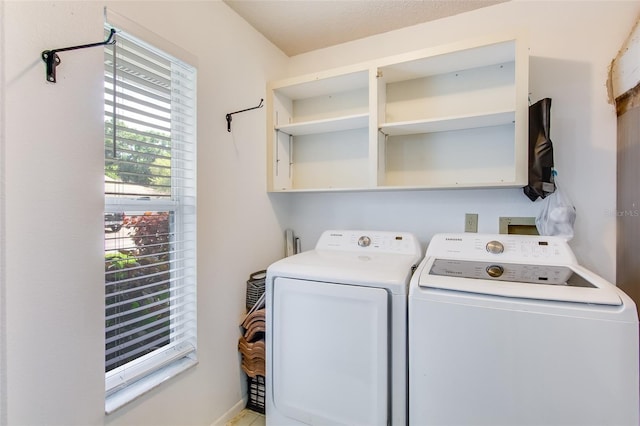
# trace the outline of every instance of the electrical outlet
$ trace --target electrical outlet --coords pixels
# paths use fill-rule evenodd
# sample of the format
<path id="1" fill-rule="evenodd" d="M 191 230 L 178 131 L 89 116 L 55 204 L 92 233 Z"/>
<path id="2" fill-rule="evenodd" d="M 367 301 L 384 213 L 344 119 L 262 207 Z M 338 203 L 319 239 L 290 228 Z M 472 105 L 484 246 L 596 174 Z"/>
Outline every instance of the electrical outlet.
<path id="1" fill-rule="evenodd" d="M 467 213 L 466 215 L 465 213 L 465 232 L 476 233 L 477 233 L 478 229 L 478 214 Z"/>

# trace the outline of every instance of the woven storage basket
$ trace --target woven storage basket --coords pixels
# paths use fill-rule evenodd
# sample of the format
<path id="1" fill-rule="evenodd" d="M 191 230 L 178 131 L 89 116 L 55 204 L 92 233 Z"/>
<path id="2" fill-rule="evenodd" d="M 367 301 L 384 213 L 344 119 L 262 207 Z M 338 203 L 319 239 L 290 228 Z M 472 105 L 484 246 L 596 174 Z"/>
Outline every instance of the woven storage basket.
<path id="1" fill-rule="evenodd" d="M 265 414 L 265 377 L 259 375 L 254 378 L 248 376 L 248 400 L 246 408 L 259 413 Z"/>
<path id="2" fill-rule="evenodd" d="M 251 309 L 260 298 L 265 290 L 265 286 L 266 270 L 261 270 L 263 271 L 258 271 L 251 274 L 249 280 L 247 281 L 246 298 L 246 306 L 248 310 Z"/>

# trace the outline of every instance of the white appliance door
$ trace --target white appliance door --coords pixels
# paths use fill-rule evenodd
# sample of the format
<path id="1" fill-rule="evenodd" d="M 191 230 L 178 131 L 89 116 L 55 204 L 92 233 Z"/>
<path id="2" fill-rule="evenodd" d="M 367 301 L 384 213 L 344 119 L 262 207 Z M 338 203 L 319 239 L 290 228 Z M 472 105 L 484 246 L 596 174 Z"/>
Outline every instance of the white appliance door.
<path id="1" fill-rule="evenodd" d="M 388 374 L 388 323 L 389 297 L 385 289 L 326 283 L 280 277 L 275 279 L 273 295 L 273 372 L 272 376 L 274 405 L 281 414 L 310 425 L 387 425 L 389 409 Z"/>
<path id="2" fill-rule="evenodd" d="M 410 383 L 409 424 L 414 425 L 532 426 L 557 425 L 569 426 L 638 425 L 638 325 L 631 322 L 591 319 L 583 306 L 568 304 L 565 311 L 554 314 L 538 312 L 533 304 L 511 302 L 507 299 L 495 299 L 494 306 L 476 306 L 472 296 L 451 296 L 450 303 L 440 301 L 409 299 Z"/>

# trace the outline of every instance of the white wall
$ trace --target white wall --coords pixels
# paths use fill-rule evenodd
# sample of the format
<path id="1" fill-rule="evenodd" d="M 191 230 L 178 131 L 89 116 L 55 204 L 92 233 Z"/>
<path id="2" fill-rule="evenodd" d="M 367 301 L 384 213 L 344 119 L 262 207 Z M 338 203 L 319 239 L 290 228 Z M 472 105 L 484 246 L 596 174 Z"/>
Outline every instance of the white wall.
<path id="1" fill-rule="evenodd" d="M 99 331 L 104 327 L 101 252 L 102 199 L 101 195 L 102 107 L 95 99 L 100 99 L 102 81 L 99 49 L 76 54 L 62 55 L 57 85 L 45 82 L 45 66 L 40 56 L 43 50 L 102 39 L 101 8 L 78 4 L 15 2 L 7 0 L 4 13 L 5 85 L 5 156 L 3 166 L 5 178 L 5 233 L 6 272 L 5 276 L 7 347 L 7 424 L 96 424 L 100 422 L 103 395 L 102 350 L 104 339 Z"/>
<path id="2" fill-rule="evenodd" d="M 606 84 L 608 68 L 640 14 L 640 3 L 628 1 L 513 1 L 460 15 L 296 56 L 290 60 L 288 75 L 295 75 L 365 61 L 370 59 L 471 38 L 489 33 L 523 32 L 528 34 L 530 47 L 530 90 L 532 103 L 546 97 L 552 98 L 551 139 L 554 143 L 555 163 L 561 184 L 577 207 L 576 235 L 571 244 L 580 262 L 610 280 L 615 280 L 615 247 L 616 118 L 614 106 L 608 103 Z M 462 232 L 465 212 L 479 213 L 479 232 L 498 232 L 498 217 L 503 216 L 537 216 L 542 201 L 533 203 L 518 189 L 507 190 L 463 190 L 344 194 L 288 194 L 292 201 L 292 220 L 290 225 L 301 238 L 305 249 L 311 248 L 322 230 L 330 228 L 355 228 L 402 230 L 415 232 L 425 245 L 435 232 Z"/>
<path id="3" fill-rule="evenodd" d="M 5 236 L 6 232 L 5 221 L 5 180 L 4 176 L 5 124 L 5 99 L 4 76 L 4 66 L 0 66 L 0 172 L 0 424 L 7 424 L 6 411 L 6 302 L 5 287 L 4 282 L 6 281 L 5 266 Z M 4 24 L 4 0 L 0 0 L 0 40 L 5 39 Z M 0 64 L 5 64 L 4 44 L 0 42 Z"/>
<path id="4" fill-rule="evenodd" d="M 0 237 L 1 250 L 6 253 L 6 271 L 2 285 L 6 292 L 7 373 L 6 417 L 10 425 L 209 425 L 242 400 L 243 381 L 237 353 L 238 323 L 244 308 L 245 283 L 250 273 L 265 267 L 282 255 L 282 229 L 278 220 L 288 201 L 272 202 L 265 193 L 265 109 L 233 116 L 233 133 L 226 133 L 225 113 L 256 105 L 265 95 L 265 82 L 282 74 L 287 58 L 220 1 L 113 2 L 108 7 L 198 56 L 198 119 L 199 307 L 199 365 L 106 418 L 104 412 L 104 304 L 102 222 L 103 198 L 103 57 L 101 48 L 61 53 L 57 85 L 45 82 L 45 65 L 39 54 L 44 50 L 103 40 L 103 2 L 8 1 L 4 2 L 2 48 L 4 52 L 2 90 L 6 92 L 5 158 L 1 166 L 6 182 L 4 189 L 6 234 Z"/>

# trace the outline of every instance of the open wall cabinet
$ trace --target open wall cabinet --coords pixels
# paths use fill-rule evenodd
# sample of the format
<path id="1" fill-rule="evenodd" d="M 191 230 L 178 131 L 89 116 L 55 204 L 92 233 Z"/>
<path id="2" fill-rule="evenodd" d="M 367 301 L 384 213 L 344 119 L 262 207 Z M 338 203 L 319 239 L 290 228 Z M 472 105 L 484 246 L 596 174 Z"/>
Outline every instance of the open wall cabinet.
<path id="1" fill-rule="evenodd" d="M 520 187 L 527 184 L 528 122 L 528 50 L 521 37 L 489 37 L 403 54 L 349 67 L 268 83 L 267 92 L 268 190 L 272 192 L 291 191 L 311 191 L 499 187 Z"/>

